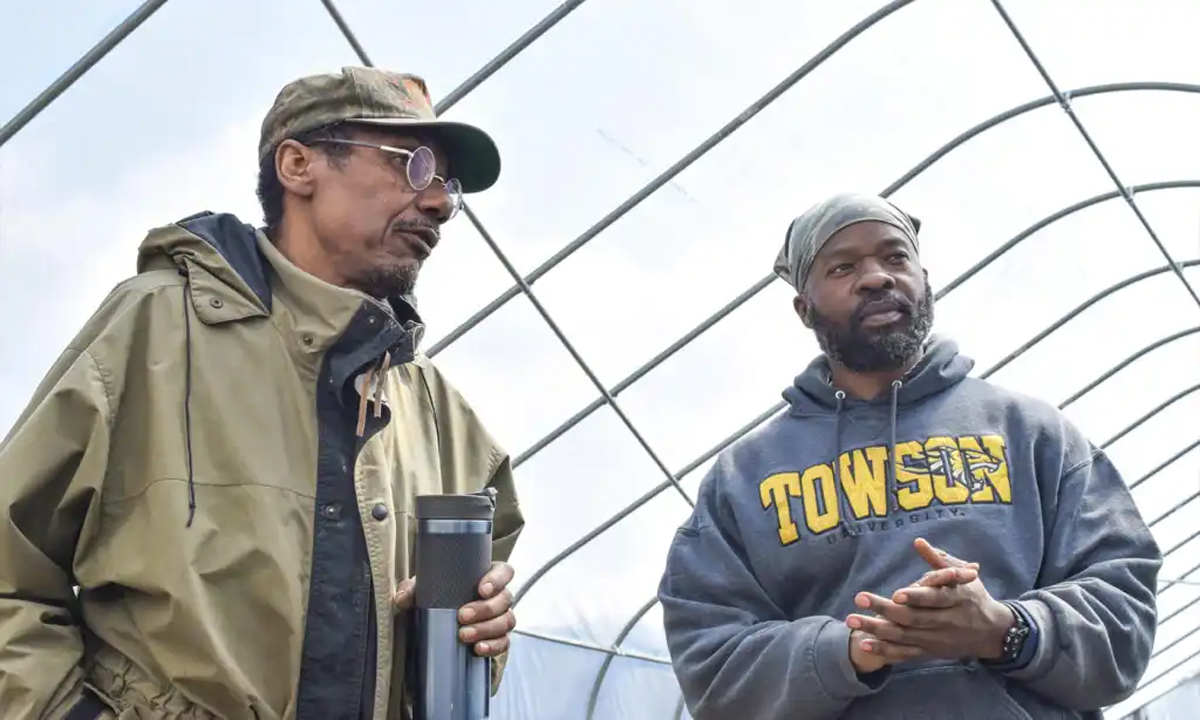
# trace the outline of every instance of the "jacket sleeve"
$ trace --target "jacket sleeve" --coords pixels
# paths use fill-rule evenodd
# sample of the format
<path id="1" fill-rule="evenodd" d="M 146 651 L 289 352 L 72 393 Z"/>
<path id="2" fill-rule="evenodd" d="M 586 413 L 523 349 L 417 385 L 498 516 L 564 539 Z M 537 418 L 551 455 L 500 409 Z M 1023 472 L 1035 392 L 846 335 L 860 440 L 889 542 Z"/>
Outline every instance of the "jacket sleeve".
<path id="1" fill-rule="evenodd" d="M 83 648 L 72 568 L 77 550 L 88 543 L 98 521 L 97 507 L 108 460 L 111 416 L 104 372 L 90 353 L 70 349 L 60 357 L 0 447 L 0 704 L 5 717 L 40 718 L 53 712 L 80 689 Z"/>
<path id="2" fill-rule="evenodd" d="M 811 720 L 836 720 L 852 700 L 878 692 L 889 675 L 888 669 L 860 677 L 849 662 L 849 628 L 831 616 L 812 616 L 790 621 L 760 585 L 749 566 L 732 517 L 721 501 L 719 488 L 721 460 L 702 482 L 696 507 L 690 519 L 675 533 L 658 593 L 663 609 L 668 650 L 688 709 L 695 720 L 722 720 L 735 717 L 759 720 L 790 720 L 800 713 Z"/>
<path id="3" fill-rule="evenodd" d="M 493 530 L 493 561 L 506 561 L 511 557 L 513 550 L 525 523 L 519 502 L 509 456 L 498 450 L 501 458 L 487 485 L 497 491 Z"/>
<path id="4" fill-rule="evenodd" d="M 1075 710 L 1093 710 L 1122 701 L 1133 693 L 1148 665 L 1156 631 L 1156 584 L 1163 556 L 1119 472 L 1103 452 L 1088 445 L 1091 453 L 1064 473 L 1057 488 L 1057 507 L 1047 540 L 1037 588 L 1019 597 L 1018 603 L 1037 628 L 1037 646 L 1028 664 L 1007 674 L 1054 703 Z"/>
<path id="5" fill-rule="evenodd" d="M 497 492 L 493 529 L 493 560 L 504 562 L 510 558 L 518 538 L 524 526 L 524 519 L 520 508 L 511 467 L 511 459 L 504 453 L 488 483 L 488 487 L 494 488 Z M 507 652 L 493 658 L 491 665 L 491 688 L 493 695 L 498 691 L 508 659 Z"/>

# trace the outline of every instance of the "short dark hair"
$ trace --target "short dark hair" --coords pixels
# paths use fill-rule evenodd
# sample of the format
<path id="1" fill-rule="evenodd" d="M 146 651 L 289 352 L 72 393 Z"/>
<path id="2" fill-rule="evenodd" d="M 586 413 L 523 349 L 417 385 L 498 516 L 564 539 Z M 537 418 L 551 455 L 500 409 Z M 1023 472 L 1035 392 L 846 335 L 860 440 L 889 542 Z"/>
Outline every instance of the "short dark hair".
<path id="1" fill-rule="evenodd" d="M 263 211 L 263 222 L 269 236 L 274 237 L 274 232 L 282 220 L 284 190 L 277 174 L 274 151 L 262 159 L 260 163 L 256 193 Z M 341 123 L 337 123 L 298 134 L 290 138 L 304 145 L 316 145 L 318 149 L 332 165 L 339 166 L 344 164 L 352 149 L 345 145 L 320 143 L 319 140 L 351 139 L 350 128 Z"/>

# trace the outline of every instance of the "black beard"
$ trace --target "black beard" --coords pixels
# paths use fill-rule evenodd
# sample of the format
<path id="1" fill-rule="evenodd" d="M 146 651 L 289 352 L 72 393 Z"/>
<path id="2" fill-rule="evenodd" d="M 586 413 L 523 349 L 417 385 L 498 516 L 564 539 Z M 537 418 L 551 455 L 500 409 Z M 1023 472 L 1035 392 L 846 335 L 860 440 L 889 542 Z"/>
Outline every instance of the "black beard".
<path id="1" fill-rule="evenodd" d="M 861 318 L 856 314 L 843 326 L 816 311 L 810 302 L 807 319 L 822 350 L 829 359 L 837 362 L 852 372 L 887 372 L 899 370 L 918 357 L 933 325 L 934 300 L 931 286 L 926 282 L 924 295 L 902 321 L 894 325 L 876 330 L 863 328 Z"/>

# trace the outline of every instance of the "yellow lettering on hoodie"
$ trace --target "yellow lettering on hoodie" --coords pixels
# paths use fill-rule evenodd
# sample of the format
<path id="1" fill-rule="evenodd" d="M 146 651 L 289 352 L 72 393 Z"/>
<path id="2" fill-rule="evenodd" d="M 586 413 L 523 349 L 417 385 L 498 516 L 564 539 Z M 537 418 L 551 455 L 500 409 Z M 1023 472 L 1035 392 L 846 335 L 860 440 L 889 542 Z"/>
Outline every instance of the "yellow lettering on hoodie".
<path id="1" fill-rule="evenodd" d="M 906 511 L 917 511 L 929 507 L 934 497 L 934 490 L 925 455 L 924 445 L 916 441 L 897 443 L 895 456 L 897 487 L 897 498 L 899 506 Z"/>
<path id="2" fill-rule="evenodd" d="M 815 536 L 838 527 L 843 510 L 851 515 L 847 520 L 859 521 L 889 517 L 887 445 L 878 444 L 844 452 L 837 458 L 840 465 L 835 475 L 832 463 L 815 464 L 801 471 L 776 473 L 759 482 L 762 509 L 772 511 L 781 545 L 790 545 L 802 539 L 797 512 L 803 512 L 803 525 Z M 891 516 L 924 510 L 936 504 L 946 506 L 1012 504 L 1012 489 L 1005 438 L 996 434 L 936 436 L 922 441 L 913 440 L 896 443 L 894 459 L 898 512 L 892 511 Z M 793 499 L 800 499 L 800 505 L 793 505 Z"/>
<path id="3" fill-rule="evenodd" d="M 774 474 L 760 482 L 760 498 L 764 510 L 775 509 L 778 525 L 778 532 L 781 544 L 786 546 L 800 539 L 798 528 L 792 517 L 790 506 L 790 497 L 799 497 L 801 493 L 800 473 L 796 472 Z"/>
<path id="4" fill-rule="evenodd" d="M 844 453 L 839 457 L 841 474 L 842 490 L 848 500 L 855 519 L 862 520 L 871 517 L 885 517 L 887 513 L 887 447 L 874 446 Z"/>
<path id="5" fill-rule="evenodd" d="M 837 526 L 839 519 L 838 491 L 832 467 L 828 464 L 813 465 L 805 470 L 801 478 L 802 495 L 806 527 L 814 534 L 820 534 Z"/>

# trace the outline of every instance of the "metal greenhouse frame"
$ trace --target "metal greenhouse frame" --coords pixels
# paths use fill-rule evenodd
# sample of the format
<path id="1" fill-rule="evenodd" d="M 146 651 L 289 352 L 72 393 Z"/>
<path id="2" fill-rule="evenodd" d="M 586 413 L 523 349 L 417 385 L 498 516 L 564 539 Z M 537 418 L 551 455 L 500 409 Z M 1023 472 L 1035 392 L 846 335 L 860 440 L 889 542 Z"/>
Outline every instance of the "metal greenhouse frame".
<path id="1" fill-rule="evenodd" d="M 677 470 L 671 470 L 622 409 L 617 397 L 777 280 L 771 275 L 765 276 L 614 385 L 606 387 L 544 307 L 532 286 L 571 255 L 598 238 L 605 230 L 742 127 L 843 48 L 915 1 L 893 0 L 858 22 L 682 157 L 523 277 L 473 210 L 465 206 L 465 214 L 512 278 L 513 284 L 432 346 L 428 354 L 436 356 L 510 301 L 523 294 L 591 382 L 597 393 L 595 399 L 514 457 L 514 467 L 523 464 L 600 408 L 609 406 L 662 473 L 662 481 L 539 567 L 517 593 L 518 603 L 554 567 L 669 488 L 694 503 L 681 481 L 734 441 L 783 409 L 784 402 L 777 402 L 716 445 Z M 1060 108 L 1110 179 L 1113 189 L 1063 207 L 1021 231 L 939 290 L 939 301 L 1023 241 L 1064 218 L 1115 199 L 1124 202 L 1164 259 L 1164 265 L 1126 278 L 1087 299 L 981 374 L 984 379 L 1018 358 L 1096 303 L 1147 279 L 1169 273 L 1175 276 L 1199 307 L 1200 295 L 1183 270 L 1200 266 L 1200 258 L 1178 259 L 1172 256 L 1138 205 L 1139 196 L 1164 190 L 1200 188 L 1200 178 L 1169 179 L 1133 186 L 1123 182 L 1074 110 L 1073 98 L 1143 91 L 1199 94 L 1200 85 L 1170 82 L 1120 82 L 1064 90 L 1054 81 L 1000 0 L 989 0 L 997 15 L 1041 77 L 1049 93 L 988 118 L 951 139 L 880 192 L 889 197 L 960 146 L 1008 121 L 1051 105 Z M 168 1 L 149 0 L 122 22 L 0 129 L 0 147 L 7 142 Z M 583 4 L 585 0 L 566 0 L 440 101 L 435 109 L 443 114 Z M 613 657 L 621 656 L 667 665 L 668 660 L 622 649 L 622 643 L 656 601 L 650 597 L 621 629 L 611 648 L 519 629 L 517 633 L 606 653 L 588 699 L 587 719 L 592 720 Z M 1200 324 L 1164 337 L 1129 356 L 1064 399 L 1059 407 L 1070 405 L 1132 363 L 1177 340 L 1200 333 Z M 1200 383 L 1184 388 L 1101 444 L 1110 445 L 1170 406 L 1200 390 Z M 320 0 L 361 63 L 371 65 L 369 57 L 332 0 Z M 1200 446 L 1199 437 L 1129 485 L 1138 486 Z M 1166 670 L 1142 680 L 1142 689 L 1200 656 L 1200 650 Z M 1153 525 L 1199 499 L 1198 490 L 1149 522 Z M 1163 589 L 1176 584 L 1194 584 L 1186 577 L 1200 569 L 1200 563 L 1176 578 L 1163 580 Z M 1153 654 L 1157 657 L 1200 631 L 1200 624 Z M 1199 597 L 1159 619 L 1163 625 L 1200 601 Z M 1200 536 L 1199 530 L 1164 551 L 1168 556 Z M 1162 690 L 1144 702 L 1143 708 L 1167 692 Z M 681 717 L 685 706 L 680 698 L 674 716 Z"/>

